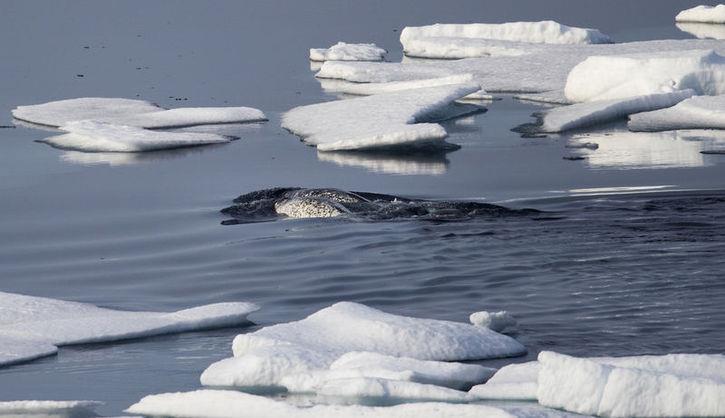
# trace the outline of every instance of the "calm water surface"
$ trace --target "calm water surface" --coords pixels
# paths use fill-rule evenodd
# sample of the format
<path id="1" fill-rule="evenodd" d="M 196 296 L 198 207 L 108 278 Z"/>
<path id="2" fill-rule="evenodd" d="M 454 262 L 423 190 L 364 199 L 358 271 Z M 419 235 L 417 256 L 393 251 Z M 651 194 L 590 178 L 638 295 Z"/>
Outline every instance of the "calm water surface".
<path id="1" fill-rule="evenodd" d="M 341 299 L 357 301 L 397 313 L 463 321 L 472 311 L 508 309 L 520 320 L 516 335 L 534 355 L 543 348 L 579 355 L 614 355 L 680 352 L 720 353 L 725 345 L 725 283 L 722 279 L 725 249 L 725 155 L 701 155 L 700 150 L 725 144 L 725 136 L 702 139 L 692 135 L 626 134 L 618 124 L 583 139 L 601 144 L 585 161 L 567 161 L 569 137 L 523 139 L 509 131 L 540 107 L 506 98 L 492 103 L 487 113 L 446 123 L 450 141 L 462 146 L 461 150 L 438 156 L 319 154 L 279 127 L 280 114 L 292 107 L 335 98 L 322 92 L 307 62 L 307 49 L 343 41 L 375 42 L 391 51 L 391 60 L 400 59 L 399 30 L 406 25 L 451 22 L 555 19 L 570 25 L 597 27 L 621 40 L 689 37 L 671 23 L 676 12 L 697 2 L 671 1 L 352 2 L 333 0 L 309 2 L 51 2 L 5 1 L 0 8 L 0 35 L 7 42 L 0 52 L 0 125 L 11 124 L 10 111 L 14 106 L 80 96 L 139 97 L 167 106 L 249 105 L 265 110 L 270 122 L 227 129 L 242 138 L 228 145 L 135 155 L 66 153 L 35 142 L 53 133 L 29 128 L 0 129 L 0 290 L 87 302 L 120 309 L 170 310 L 218 301 L 251 300 L 264 307 L 251 318 L 260 325 L 297 319 Z M 117 413 L 147 393 L 196 389 L 200 372 L 211 362 L 229 355 L 232 337 L 241 330 L 222 330 L 114 344 L 65 348 L 58 356 L 0 370 L 0 399 L 94 399 L 107 402 L 101 413 Z M 545 216 L 435 224 L 411 221 L 373 223 L 338 220 L 299 220 L 222 227 L 220 209 L 241 193 L 273 186 L 333 187 L 435 199 L 473 199 L 544 210 Z"/>

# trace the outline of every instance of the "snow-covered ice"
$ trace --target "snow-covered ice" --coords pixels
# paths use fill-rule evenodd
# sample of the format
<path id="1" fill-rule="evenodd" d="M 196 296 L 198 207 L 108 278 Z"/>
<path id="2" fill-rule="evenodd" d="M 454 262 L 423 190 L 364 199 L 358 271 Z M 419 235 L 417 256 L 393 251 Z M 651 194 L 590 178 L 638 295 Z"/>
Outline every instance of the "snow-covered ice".
<path id="1" fill-rule="evenodd" d="M 507 365 L 498 370 L 486 383 L 475 386 L 469 391 L 471 395 L 481 399 L 508 400 L 536 400 L 537 384 L 540 366 L 537 361 L 524 363 Z"/>
<path id="2" fill-rule="evenodd" d="M 480 85 L 473 83 L 463 83 L 399 91 L 346 100 L 341 100 L 298 107 L 286 112 L 282 119 L 282 126 L 299 136 L 308 144 L 315 145 L 319 151 L 370 150 L 406 147 L 411 148 L 427 147 L 440 149 L 451 146 L 443 140 L 448 134 L 441 125 L 434 123 L 419 123 L 438 119 L 441 111 L 445 110 L 456 100 L 480 90 Z"/>
<path id="3" fill-rule="evenodd" d="M 488 328 L 494 331 L 499 332 L 516 325 L 517 323 L 516 319 L 509 312 L 505 311 L 491 312 L 485 311 L 473 312 L 469 317 L 470 322 L 474 325 Z"/>
<path id="4" fill-rule="evenodd" d="M 30 360 L 55 353 L 58 346 L 112 341 L 156 335 L 176 333 L 247 323 L 246 315 L 257 310 L 257 306 L 251 303 L 222 303 L 202 306 L 170 313 L 121 311 L 101 308 L 88 304 L 0 292 L 0 366 Z"/>
<path id="5" fill-rule="evenodd" d="M 713 417 L 725 415 L 725 355 L 678 355 L 633 357 L 623 361 L 597 361 L 549 352 L 543 352 L 538 355 L 541 368 L 539 373 L 537 397 L 540 404 L 583 414 L 612 417 Z"/>
<path id="6" fill-rule="evenodd" d="M 380 83 L 348 83 L 344 82 L 326 86 L 323 84 L 325 90 L 344 94 L 365 96 L 383 93 L 395 92 L 419 88 L 458 84 L 471 82 L 475 81 L 473 75 L 469 74 L 463 74 L 444 77 L 427 79 Z M 464 97 L 462 99 L 479 100 L 489 100 L 493 98 L 481 88 L 480 90 Z"/>
<path id="7" fill-rule="evenodd" d="M 208 390 L 199 390 L 191 392 L 170 393 L 146 396 L 137 403 L 128 408 L 126 412 L 136 414 L 185 418 L 236 418 L 240 416 L 252 416 L 256 418 L 331 418 L 349 417 L 372 418 L 513 418 L 515 417 L 501 409 L 489 406 L 431 402 L 411 403 L 385 407 L 380 407 L 353 405 L 316 405 L 308 407 L 300 407 L 284 402 L 260 396 L 234 391 Z"/>
<path id="8" fill-rule="evenodd" d="M 696 96 L 683 101 L 676 105 L 665 109 L 631 115 L 628 127 L 631 131 L 651 131 L 649 132 L 686 129 L 725 129 L 725 94 L 715 96 Z"/>
<path id="9" fill-rule="evenodd" d="M 691 90 L 685 90 L 668 93 L 660 93 L 606 100 L 599 100 L 559 107 L 539 113 L 541 124 L 533 129 L 539 132 L 560 132 L 593 126 L 623 118 L 634 113 L 645 112 L 670 107 L 690 97 L 695 93 Z"/>
<path id="10" fill-rule="evenodd" d="M 410 43 L 416 40 L 429 38 L 460 39 L 488 39 L 536 43 L 559 44 L 583 44 L 606 43 L 612 42 L 611 38 L 594 29 L 571 27 L 552 21 L 540 21 L 538 22 L 511 22 L 496 24 L 481 23 L 461 24 L 436 24 L 419 27 L 405 27 L 401 33 L 400 40 L 403 45 L 405 54 L 411 53 Z"/>
<path id="11" fill-rule="evenodd" d="M 183 147 L 225 143 L 232 141 L 231 137 L 210 133 L 201 133 L 154 131 L 133 126 L 111 124 L 89 120 L 83 120 L 64 124 L 59 128 L 67 133 L 46 138 L 41 141 L 55 147 L 63 149 L 87 152 L 137 152 L 179 148 Z"/>
<path id="12" fill-rule="evenodd" d="M 682 11 L 677 14 L 675 18 L 675 22 L 689 22 L 712 23 L 725 23 L 725 5 L 719 4 L 715 6 L 701 5 L 688 9 Z"/>
<path id="13" fill-rule="evenodd" d="M 324 61 L 382 61 L 387 51 L 371 43 L 353 44 L 349 43 L 340 42 L 328 48 L 311 48 L 309 56 L 310 60 L 319 62 Z"/>
<path id="14" fill-rule="evenodd" d="M 468 393 L 444 387 L 407 381 L 392 380 L 380 378 L 361 377 L 356 378 L 332 380 L 328 381 L 321 386 L 317 393 L 323 396 L 351 398 L 360 403 L 360 401 L 369 402 L 373 400 L 380 402 L 411 401 L 436 401 L 453 403 L 458 402 L 467 402 L 473 399 Z"/>
<path id="15" fill-rule="evenodd" d="M 60 401 L 38 400 L 22 400 L 20 401 L 8 401 L 0 402 L 0 417 L 66 418 L 79 418 L 96 417 L 95 408 L 103 404 L 101 402 L 91 401 Z"/>
<path id="16" fill-rule="evenodd" d="M 20 106 L 12 110 L 13 118 L 35 124 L 56 127 L 66 125 L 70 122 L 85 120 L 90 120 L 120 125 L 127 125 L 151 129 L 172 128 L 208 124 L 236 123 L 265 121 L 266 117 L 260 110 L 247 107 L 212 107 L 180 108 L 167 110 L 147 101 L 118 98 L 76 98 L 45 103 L 36 105 Z"/>
<path id="17" fill-rule="evenodd" d="M 326 370 L 341 356 L 349 352 L 362 351 L 398 357 L 406 357 L 422 360 L 452 361 L 513 356 L 523 354 L 526 349 L 514 339 L 484 328 L 462 323 L 406 317 L 390 314 L 357 303 L 341 302 L 319 311 L 302 320 L 267 327 L 253 333 L 237 335 L 233 343 L 234 357 L 215 363 L 205 370 L 201 378 L 202 384 L 211 386 L 280 387 L 284 376 Z"/>
<path id="18" fill-rule="evenodd" d="M 685 22 L 678 22 L 675 26 L 680 30 L 690 34 L 700 39 L 714 39 L 721 40 L 725 39 L 725 25 L 705 23 Z"/>
<path id="19" fill-rule="evenodd" d="M 565 88 L 565 95 L 571 102 L 586 102 L 600 100 L 608 100 L 692 89 L 696 95 L 715 95 L 725 93 L 725 58 L 712 50 L 696 50 L 692 51 L 664 52 L 612 56 L 591 56 L 573 68 L 568 76 Z"/>
<path id="20" fill-rule="evenodd" d="M 675 52 L 669 56 L 682 55 L 682 63 L 689 61 L 689 70 L 697 71 L 720 68 L 712 62 L 699 62 L 691 57 L 699 50 L 712 50 L 725 54 L 725 44 L 719 41 L 691 39 L 687 40 L 668 40 L 633 42 L 617 44 L 569 45 L 535 44 L 493 40 L 478 40 L 483 44 L 508 50 L 507 54 L 457 60 L 432 61 L 407 60 L 402 63 L 338 62 L 325 62 L 317 74 L 318 78 L 337 79 L 360 83 L 379 83 L 437 78 L 469 73 L 489 93 L 505 92 L 528 93 L 547 93 L 544 97 L 562 97 L 569 73 L 575 66 L 591 56 L 613 56 L 645 53 L 655 57 L 668 51 Z M 614 80 L 606 76 L 603 83 L 596 82 L 592 85 L 595 89 Z M 711 87 L 723 88 L 718 79 L 712 79 Z M 661 76 L 668 72 L 663 70 L 653 78 L 662 83 Z M 511 55 L 512 50 L 520 51 L 519 55 Z M 635 92 L 630 95 L 644 94 Z"/>

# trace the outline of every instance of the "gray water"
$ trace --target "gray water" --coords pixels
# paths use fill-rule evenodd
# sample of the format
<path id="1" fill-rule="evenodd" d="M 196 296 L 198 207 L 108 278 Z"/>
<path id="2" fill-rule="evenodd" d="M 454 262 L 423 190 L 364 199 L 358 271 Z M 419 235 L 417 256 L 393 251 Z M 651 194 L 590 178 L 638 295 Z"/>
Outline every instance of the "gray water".
<path id="1" fill-rule="evenodd" d="M 335 98 L 322 92 L 307 62 L 307 49 L 342 41 L 375 42 L 391 51 L 390 60 L 400 59 L 399 30 L 406 25 L 451 22 L 554 19 L 571 25 L 596 27 L 620 40 L 688 38 L 671 24 L 675 12 L 698 2 L 664 1 L 359 2 L 332 0 L 309 2 L 56 2 L 4 1 L 0 6 L 0 125 L 10 125 L 13 106 L 81 96 L 138 97 L 168 106 L 248 105 L 265 110 L 270 122 L 228 128 L 242 138 L 227 145 L 140 154 L 85 154 L 62 151 L 34 142 L 53 133 L 24 127 L 0 130 L 0 290 L 86 302 L 121 309 L 170 310 L 219 301 L 250 300 L 264 307 L 251 318 L 260 325 L 297 319 L 341 299 L 357 301 L 400 314 L 464 321 L 472 311 L 508 309 L 520 320 L 515 336 L 530 349 L 529 359 L 544 348 L 586 356 L 681 352 L 714 353 L 725 347 L 725 286 L 722 277 L 725 249 L 725 156 L 700 154 L 709 141 L 642 134 L 632 140 L 616 125 L 591 139 L 601 147 L 584 161 L 568 161 L 567 137 L 523 138 L 510 131 L 541 107 L 507 98 L 492 103 L 486 113 L 445 123 L 452 142 L 463 148 L 437 156 L 319 154 L 279 127 L 280 114 L 292 107 Z M 93 399 L 107 402 L 101 413 L 117 413 L 146 394 L 199 388 L 198 377 L 207 365 L 230 354 L 231 338 L 244 328 L 138 340 L 120 344 L 68 347 L 53 357 L 0 370 L 0 399 Z M 410 221 L 288 220 L 225 227 L 220 210 L 242 193 L 275 186 L 333 187 L 430 199 L 466 199 L 544 210 L 542 217 L 480 219 L 448 223 Z"/>

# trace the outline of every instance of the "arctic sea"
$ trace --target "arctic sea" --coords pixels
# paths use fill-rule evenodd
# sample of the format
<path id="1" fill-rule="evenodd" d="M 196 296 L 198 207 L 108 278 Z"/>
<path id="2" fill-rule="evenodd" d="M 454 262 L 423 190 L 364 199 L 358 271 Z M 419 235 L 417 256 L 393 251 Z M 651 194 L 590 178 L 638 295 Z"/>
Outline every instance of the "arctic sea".
<path id="1" fill-rule="evenodd" d="M 673 24 L 678 10 L 699 4 L 691 1 L 342 1 L 338 0 L 178 2 L 6 1 L 0 6 L 0 125 L 13 125 L 10 110 L 16 106 L 84 96 L 140 98 L 166 106 L 251 106 L 264 110 L 270 121 L 230 128 L 241 139 L 225 145 L 138 154 L 82 153 L 58 150 L 37 142 L 53 133 L 24 127 L 0 129 L 0 291 L 79 301 L 126 310 L 172 310 L 219 301 L 253 301 L 263 307 L 251 317 L 259 326 L 297 319 L 340 300 L 356 301 L 394 313 L 461 321 L 477 310 L 509 310 L 520 322 L 514 336 L 529 348 L 528 360 L 544 349 L 582 356 L 720 352 L 725 345 L 725 180 L 725 155 L 701 155 L 704 141 L 653 134 L 621 135 L 615 125 L 587 139 L 601 146 L 585 160 L 568 161 L 567 137 L 523 138 L 510 130 L 542 107 L 505 96 L 489 105 L 488 112 L 444 123 L 459 151 L 434 155 L 319 153 L 279 127 L 281 114 L 293 107 L 337 98 L 322 91 L 307 58 L 309 47 L 326 47 L 337 42 L 374 42 L 389 51 L 388 60 L 401 60 L 399 32 L 406 25 L 552 19 L 570 25 L 597 28 L 619 41 L 691 38 Z M 229 356 L 232 337 L 253 327 L 60 349 L 59 356 L 0 369 L 0 399 L 89 399 L 107 402 L 98 412 L 115 415 L 146 394 L 199 388 L 199 373 L 212 362 Z M 541 217 L 481 219 L 461 222 L 293 220 L 226 226 L 219 211 L 242 193 L 275 186 L 331 187 L 432 199 L 465 199 L 543 210 Z"/>

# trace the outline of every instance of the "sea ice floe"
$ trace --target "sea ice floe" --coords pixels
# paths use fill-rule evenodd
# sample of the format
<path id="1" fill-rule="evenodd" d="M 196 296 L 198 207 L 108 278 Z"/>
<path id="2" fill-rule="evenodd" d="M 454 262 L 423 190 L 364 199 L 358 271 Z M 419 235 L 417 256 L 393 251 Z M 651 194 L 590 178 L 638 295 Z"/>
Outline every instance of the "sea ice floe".
<path id="1" fill-rule="evenodd" d="M 338 43 L 328 48 L 311 48 L 309 56 L 310 60 L 319 62 L 324 61 L 382 61 L 387 51 L 372 43 L 352 44 L 341 42 Z"/>
<path id="2" fill-rule="evenodd" d="M 248 314 L 257 310 L 257 306 L 251 303 L 222 303 L 202 306 L 170 313 L 121 311 L 101 308 L 88 304 L 0 292 L 0 366 L 34 359 L 42 356 L 54 354 L 59 346 L 76 344 L 104 342 L 235 325 L 246 323 Z"/>
<path id="3" fill-rule="evenodd" d="M 340 379 L 327 381 L 320 387 L 317 393 L 322 396 L 335 397 L 340 397 L 354 400 L 358 403 L 369 402 L 378 402 L 382 403 L 406 401 L 436 401 L 453 403 L 470 401 L 475 399 L 468 393 L 444 387 L 407 381 L 393 380 L 381 378 L 359 377 L 358 378 Z"/>
<path id="4" fill-rule="evenodd" d="M 725 5 L 719 4 L 715 6 L 701 5 L 688 9 L 682 11 L 677 14 L 675 18 L 675 22 L 689 22 L 712 23 L 725 23 Z"/>
<path id="5" fill-rule="evenodd" d="M 95 408 L 103 404 L 101 402 L 91 401 L 59 401 L 37 400 L 22 400 L 20 401 L 10 401 L 0 402 L 0 417 L 66 418 L 81 418 L 96 417 Z"/>
<path id="6" fill-rule="evenodd" d="M 538 375 L 540 367 L 539 363 L 535 361 L 523 363 L 507 365 L 498 370 L 486 383 L 475 386 L 468 392 L 472 395 L 480 399 L 509 400 L 536 400 Z"/>
<path id="7" fill-rule="evenodd" d="M 60 128 L 67 133 L 46 138 L 41 141 L 57 148 L 87 152 L 137 152 L 179 148 L 193 146 L 224 143 L 232 141 L 231 137 L 210 133 L 201 133 L 154 131 L 133 126 L 111 124 L 89 120 L 64 123 Z"/>
<path id="8" fill-rule="evenodd" d="M 475 81 L 473 75 L 469 74 L 463 74 L 444 77 L 405 81 L 378 83 L 336 83 L 326 88 L 323 83 L 323 87 L 326 90 L 344 94 L 357 95 L 365 96 L 383 93 L 388 93 L 419 88 L 467 83 Z M 494 98 L 481 89 L 462 98 L 464 99 L 479 100 L 486 100 Z"/>
<path id="9" fill-rule="evenodd" d="M 690 34 L 700 39 L 714 39 L 721 40 L 725 39 L 725 25 L 705 23 L 684 22 L 680 22 L 675 25 L 680 30 Z"/>
<path id="10" fill-rule="evenodd" d="M 628 126 L 631 131 L 660 131 L 690 129 L 725 129 L 725 94 L 716 96 L 696 96 L 683 101 L 673 107 L 631 115 Z"/>
<path id="11" fill-rule="evenodd" d="M 235 418 L 241 416 L 252 416 L 256 418 L 335 418 L 345 417 L 378 418 L 477 418 L 483 417 L 498 418 L 515 418 L 512 414 L 498 408 L 482 405 L 473 405 L 433 402 L 409 403 L 386 407 L 351 405 L 319 405 L 300 407 L 284 402 L 260 396 L 234 391 L 208 390 L 200 390 L 192 392 L 170 393 L 146 396 L 137 403 L 128 408 L 126 412 L 151 416 L 161 416 L 185 418 Z"/>
<path id="12" fill-rule="evenodd" d="M 686 70 L 695 75 L 687 84 L 698 79 L 705 80 L 697 75 L 719 74 L 718 55 L 712 55 L 698 58 L 698 50 L 712 50 L 725 54 L 725 44 L 715 40 L 692 40 L 669 40 L 634 42 L 618 44 L 572 45 L 537 44 L 492 40 L 479 40 L 483 44 L 507 50 L 506 54 L 500 55 L 493 53 L 489 56 L 451 61 L 424 62 L 414 61 L 400 63 L 326 62 L 317 74 L 319 78 L 337 79 L 361 83 L 379 83 L 436 78 L 469 73 L 489 93 L 507 92 L 524 93 L 547 93 L 544 97 L 562 97 L 569 73 L 576 65 L 592 56 L 614 56 L 646 53 L 652 57 L 651 65 L 662 55 L 662 67 L 649 66 L 654 72 L 651 83 L 667 83 L 662 78 L 674 69 Z M 602 73 L 603 80 L 587 78 L 587 74 L 582 74 L 591 89 L 606 90 L 616 86 L 610 85 L 614 80 L 606 74 L 610 67 L 592 69 Z M 725 84 L 719 78 L 712 78 L 706 87 L 711 91 L 724 88 Z M 682 57 L 672 69 L 667 68 L 666 59 L 678 55 Z M 643 92 L 639 91 L 628 95 L 638 95 L 663 91 Z M 686 89 L 689 85 L 678 85 L 676 89 Z M 517 56 L 510 53 L 514 50 L 521 51 Z M 616 68 L 611 68 L 615 75 L 619 74 Z M 627 81 L 618 79 L 616 83 L 621 84 Z M 605 62 L 601 65 L 611 65 Z M 618 65 L 624 61 L 617 61 Z"/>
<path id="13" fill-rule="evenodd" d="M 591 56 L 573 68 L 568 76 L 565 88 L 565 95 L 571 102 L 586 102 L 598 100 L 606 100 L 692 89 L 697 95 L 715 95 L 725 93 L 725 58 L 712 50 L 696 50 L 692 51 L 664 52 L 611 56 Z"/>
<path id="14" fill-rule="evenodd" d="M 559 107 L 536 114 L 540 119 L 540 124 L 530 127 L 532 131 L 554 133 L 594 126 L 624 118 L 630 114 L 660 109 L 670 107 L 690 97 L 695 93 L 691 90 L 684 90 L 667 93 L 659 93 L 605 100 L 599 100 Z"/>
<path id="15" fill-rule="evenodd" d="M 473 312 L 469 317 L 470 322 L 474 325 L 488 328 L 494 331 L 499 332 L 503 331 L 508 328 L 515 326 L 517 323 L 516 319 L 510 313 L 506 311 L 491 312 L 485 311 Z"/>
<path id="16" fill-rule="evenodd" d="M 541 368 L 539 372 L 537 397 L 540 404 L 583 414 L 611 417 L 712 417 L 725 415 L 725 356 L 685 355 L 649 356 L 623 361 L 605 362 L 573 357 L 551 352 L 543 352 L 538 355 Z"/>
<path id="17" fill-rule="evenodd" d="M 45 103 L 36 105 L 20 106 L 12 110 L 13 117 L 19 120 L 35 124 L 53 127 L 58 127 L 75 121 L 88 120 L 120 125 L 127 125 L 151 129 L 172 128 L 208 124 L 236 123 L 265 121 L 266 117 L 260 110 L 247 107 L 212 107 L 180 108 L 167 110 L 147 101 L 118 98 L 76 98 Z"/>
<path id="18" fill-rule="evenodd" d="M 432 148 L 439 149 L 451 146 L 443 140 L 448 135 L 441 125 L 428 122 L 453 115 L 460 116 L 460 109 L 453 109 L 453 113 L 447 111 L 454 101 L 480 90 L 480 85 L 473 83 L 463 83 L 405 90 L 346 100 L 341 100 L 298 107 L 286 112 L 282 119 L 282 126 L 299 136 L 308 144 L 317 146 L 318 151 L 371 150 L 398 148 Z"/>
<path id="19" fill-rule="evenodd" d="M 358 351 L 371 352 L 389 356 L 413 358 L 419 360 L 453 361 L 513 356 L 523 354 L 526 349 L 515 340 L 486 328 L 454 322 L 406 317 L 386 313 L 357 303 L 341 302 L 319 311 L 302 320 L 267 327 L 253 333 L 237 335 L 233 343 L 234 357 L 215 363 L 205 370 L 201 377 L 202 384 L 211 386 L 280 387 L 284 376 L 328 370 L 333 363 L 344 354 Z M 445 373 L 440 369 L 437 378 L 444 380 Z M 394 372 L 400 369 L 390 369 Z"/>
<path id="20" fill-rule="evenodd" d="M 472 40 L 481 39 L 515 41 L 533 43 L 560 44 L 578 44 L 611 43 L 611 38 L 594 29 L 571 27 L 552 21 L 540 21 L 538 22 L 512 22 L 496 24 L 479 23 L 465 24 L 437 24 L 419 27 L 405 27 L 401 33 L 400 40 L 406 54 L 415 55 L 416 48 L 411 45 L 414 41 L 434 38 Z M 420 56 L 430 57 L 427 53 Z"/>

